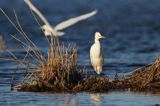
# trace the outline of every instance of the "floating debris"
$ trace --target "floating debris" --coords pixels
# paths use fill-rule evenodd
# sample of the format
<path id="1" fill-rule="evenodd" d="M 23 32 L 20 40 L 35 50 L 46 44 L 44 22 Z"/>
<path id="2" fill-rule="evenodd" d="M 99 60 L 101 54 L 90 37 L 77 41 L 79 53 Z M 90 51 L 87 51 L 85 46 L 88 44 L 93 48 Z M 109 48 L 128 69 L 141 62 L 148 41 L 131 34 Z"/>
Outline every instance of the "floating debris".
<path id="1" fill-rule="evenodd" d="M 2 36 L 0 36 L 0 51 L 4 51 L 5 49 L 5 42 Z"/>

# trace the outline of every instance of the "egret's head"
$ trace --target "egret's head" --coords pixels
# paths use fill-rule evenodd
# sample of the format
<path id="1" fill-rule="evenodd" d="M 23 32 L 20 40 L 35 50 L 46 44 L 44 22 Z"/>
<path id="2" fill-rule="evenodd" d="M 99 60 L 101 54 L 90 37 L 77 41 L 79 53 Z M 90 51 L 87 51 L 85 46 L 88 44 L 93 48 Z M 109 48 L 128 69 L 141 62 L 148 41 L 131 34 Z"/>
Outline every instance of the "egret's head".
<path id="1" fill-rule="evenodd" d="M 51 26 L 46 25 L 42 25 L 44 26 L 41 26 L 42 31 L 43 31 L 45 36 L 57 35 L 56 34 L 56 33 Z"/>
<path id="2" fill-rule="evenodd" d="M 42 27 L 41 25 L 41 28 L 44 32 L 47 28 L 47 25 L 43 25 Z"/>
<path id="3" fill-rule="evenodd" d="M 51 35 L 51 31 L 49 27 L 46 25 L 42 25 L 44 26 L 41 26 L 42 31 L 44 32 L 45 36 L 47 36 Z"/>
<path id="4" fill-rule="evenodd" d="M 104 36 L 102 36 L 99 32 L 95 32 L 95 39 L 102 39 L 106 37 Z"/>
<path id="5" fill-rule="evenodd" d="M 45 36 L 52 36 L 50 35 L 56 36 L 60 36 L 64 35 L 64 32 L 62 32 L 54 30 L 55 29 L 51 27 L 46 25 L 42 25 L 44 26 L 41 26 L 42 31 L 44 32 Z"/>

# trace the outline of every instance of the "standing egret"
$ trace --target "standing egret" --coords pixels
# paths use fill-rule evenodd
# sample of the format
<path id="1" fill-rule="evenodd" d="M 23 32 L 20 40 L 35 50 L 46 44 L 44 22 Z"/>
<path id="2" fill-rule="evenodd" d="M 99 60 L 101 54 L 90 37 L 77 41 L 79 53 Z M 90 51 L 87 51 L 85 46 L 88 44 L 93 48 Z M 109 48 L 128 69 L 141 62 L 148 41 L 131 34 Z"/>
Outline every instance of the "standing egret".
<path id="1" fill-rule="evenodd" d="M 45 36 L 60 36 L 65 35 L 63 34 L 65 33 L 60 31 L 62 30 L 77 23 L 78 22 L 84 20 L 93 16 L 97 13 L 97 10 L 93 11 L 89 13 L 87 13 L 77 17 L 71 18 L 67 20 L 60 23 L 54 27 L 51 25 L 50 24 L 40 11 L 29 1 L 31 0 L 24 0 L 24 1 L 29 7 L 32 11 L 36 13 L 43 22 L 44 24 L 41 28 L 43 31 Z"/>
<path id="2" fill-rule="evenodd" d="M 95 35 L 95 41 L 93 45 L 91 46 L 90 51 L 90 57 L 91 63 L 93 67 L 97 74 L 100 74 L 102 71 L 104 61 L 103 50 L 103 49 L 101 45 L 99 40 L 106 37 L 102 36 L 99 32 L 96 32 Z"/>

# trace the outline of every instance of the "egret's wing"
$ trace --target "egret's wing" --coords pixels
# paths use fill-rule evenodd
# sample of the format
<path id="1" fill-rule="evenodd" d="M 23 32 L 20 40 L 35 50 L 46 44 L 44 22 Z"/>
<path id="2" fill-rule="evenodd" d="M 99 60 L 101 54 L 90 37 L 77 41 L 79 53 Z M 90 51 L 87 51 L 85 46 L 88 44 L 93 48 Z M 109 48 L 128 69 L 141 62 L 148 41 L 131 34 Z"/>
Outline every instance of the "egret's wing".
<path id="1" fill-rule="evenodd" d="M 93 61 L 94 56 L 93 58 L 93 44 L 90 49 L 90 61 L 93 67 L 94 64 Z"/>
<path id="2" fill-rule="evenodd" d="M 66 28 L 82 20 L 84 20 L 95 15 L 97 12 L 97 10 L 95 10 L 91 12 L 77 17 L 69 19 L 63 22 L 62 22 L 56 26 L 55 27 L 54 29 L 58 31 L 59 30 L 65 29 Z"/>
<path id="3" fill-rule="evenodd" d="M 36 13 L 43 22 L 48 26 L 50 26 L 49 22 L 47 20 L 39 10 L 29 1 L 31 0 L 24 0 L 24 1 L 34 13 Z"/>
<path id="4" fill-rule="evenodd" d="M 101 59 L 102 59 L 101 63 L 103 66 L 104 62 L 104 50 L 102 46 L 101 48 Z"/>
<path id="5" fill-rule="evenodd" d="M 36 13 L 39 17 L 44 23 L 44 26 L 45 24 L 48 28 L 48 32 L 46 28 L 45 30 L 45 36 L 52 36 L 50 35 L 58 36 L 65 34 L 60 32 L 59 33 L 55 33 L 57 32 L 55 31 L 47 20 L 39 10 L 32 4 L 30 0 L 24 0 L 24 1 L 34 13 Z M 58 35 L 56 35 L 56 34 L 57 34 Z"/>

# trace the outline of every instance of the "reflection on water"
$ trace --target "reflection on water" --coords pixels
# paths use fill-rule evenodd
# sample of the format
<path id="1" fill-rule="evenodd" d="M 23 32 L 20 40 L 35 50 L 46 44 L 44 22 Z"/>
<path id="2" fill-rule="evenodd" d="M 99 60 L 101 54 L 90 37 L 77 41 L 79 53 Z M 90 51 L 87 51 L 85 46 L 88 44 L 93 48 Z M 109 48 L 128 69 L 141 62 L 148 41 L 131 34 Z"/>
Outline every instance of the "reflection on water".
<path id="1" fill-rule="evenodd" d="M 9 92 L 0 92 L 1 96 L 0 97 L 0 106 L 42 106 L 130 106 L 128 105 L 137 106 L 154 106 L 159 104 L 160 106 L 160 96 L 152 94 L 139 93 L 131 92 L 113 92 L 98 94 L 100 93 L 85 93 L 69 94 L 61 93 L 55 94 L 37 93 L 19 92 L 11 92 L 7 91 Z"/>
<path id="2" fill-rule="evenodd" d="M 92 103 L 96 106 L 101 106 L 101 104 L 103 100 L 104 99 L 102 95 L 98 93 L 99 94 L 94 93 L 96 94 L 90 94 L 91 103 Z"/>
<path id="3" fill-rule="evenodd" d="M 55 95 L 57 100 L 56 103 L 57 101 L 56 106 L 77 106 L 77 101 L 74 95 L 70 94 L 63 94 L 61 95 L 57 94 L 57 96 Z"/>

